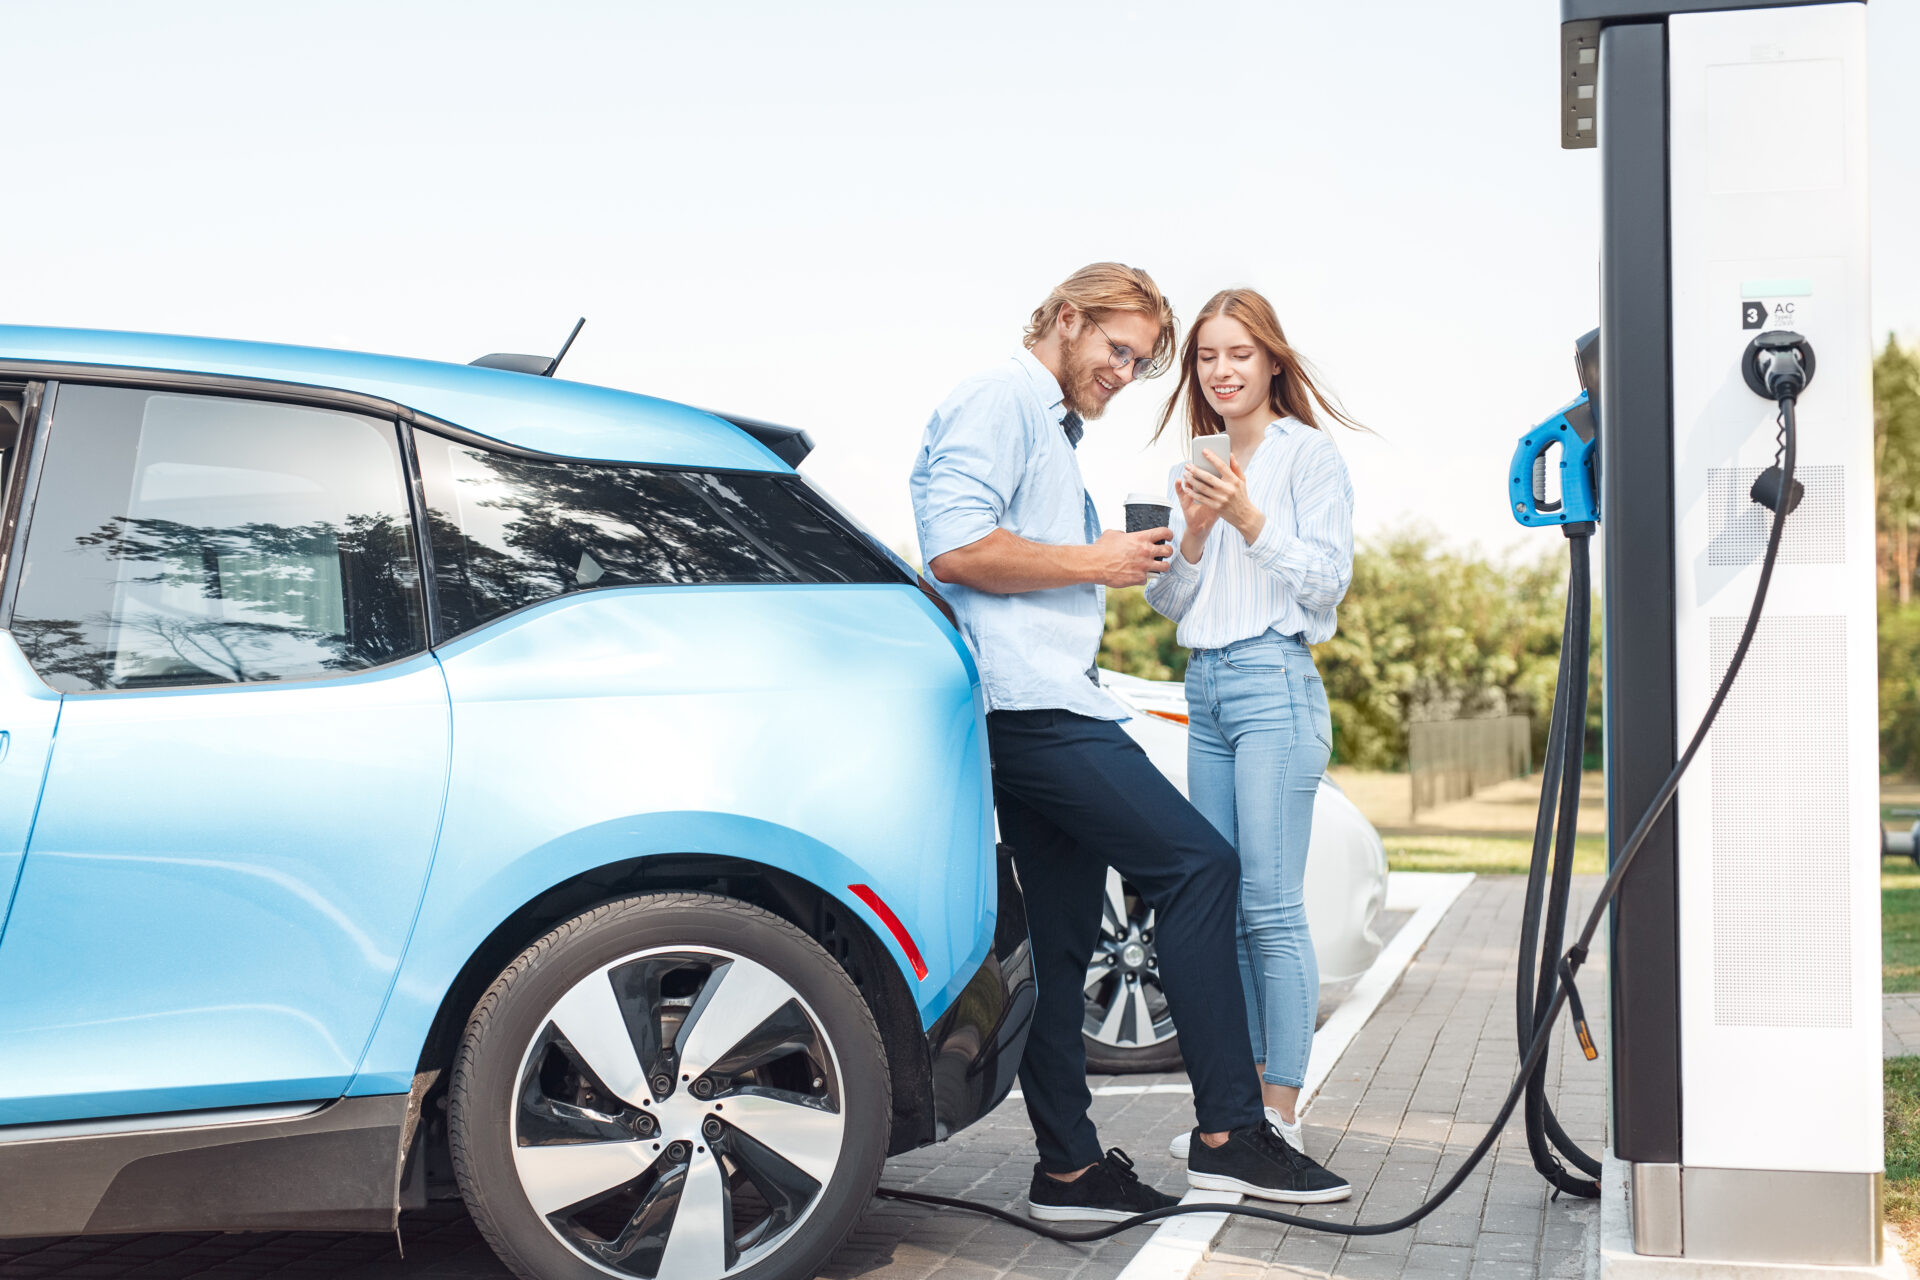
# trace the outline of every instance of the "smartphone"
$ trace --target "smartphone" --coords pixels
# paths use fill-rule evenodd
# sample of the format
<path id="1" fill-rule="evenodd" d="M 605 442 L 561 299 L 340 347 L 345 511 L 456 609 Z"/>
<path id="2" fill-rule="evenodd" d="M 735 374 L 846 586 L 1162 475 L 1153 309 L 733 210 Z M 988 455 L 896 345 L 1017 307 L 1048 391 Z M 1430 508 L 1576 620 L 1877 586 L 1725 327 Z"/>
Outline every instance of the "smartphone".
<path id="1" fill-rule="evenodd" d="M 1195 469 L 1205 471 L 1218 478 L 1221 474 L 1220 470 L 1203 458 L 1203 451 L 1210 451 L 1224 462 L 1230 457 L 1230 438 L 1226 433 L 1195 437 L 1191 443 L 1191 463 Z"/>

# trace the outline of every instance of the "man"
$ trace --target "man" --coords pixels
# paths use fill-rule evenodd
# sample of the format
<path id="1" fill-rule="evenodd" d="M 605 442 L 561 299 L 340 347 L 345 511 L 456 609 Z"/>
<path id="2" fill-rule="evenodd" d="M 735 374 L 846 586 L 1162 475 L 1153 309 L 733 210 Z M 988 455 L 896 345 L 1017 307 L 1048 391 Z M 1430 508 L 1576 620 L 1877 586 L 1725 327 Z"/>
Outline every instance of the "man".
<path id="1" fill-rule="evenodd" d="M 1115 263 L 1095 263 L 1073 274 L 1032 313 L 1022 351 L 1002 366 L 962 383 L 932 416 L 912 473 L 911 488 L 923 559 L 954 610 L 982 674 L 1000 832 L 1012 847 L 1027 903 L 1039 998 L 1020 1075 L 1040 1157 L 1029 1191 L 1030 1214 L 1051 1221 L 1111 1221 L 1176 1202 L 1140 1181 L 1123 1152 L 1100 1153 L 1085 1077 L 1083 985 L 1098 933 L 1107 866 L 1116 867 L 1156 909 L 1158 966 L 1194 1085 L 1197 1126 L 1191 1145 L 1188 1179 L 1198 1185 L 1298 1204 L 1345 1198 L 1348 1185 L 1289 1146 L 1264 1120 L 1234 951 L 1239 867 L 1236 853 L 1117 726 L 1126 713 L 1098 687 L 1094 665 L 1104 621 L 1104 588 L 1138 586 L 1166 568 L 1171 532 L 1102 532 L 1074 455 L 1082 432 L 1131 381 L 1159 373 L 1172 358 L 1173 312 L 1147 273 Z"/>

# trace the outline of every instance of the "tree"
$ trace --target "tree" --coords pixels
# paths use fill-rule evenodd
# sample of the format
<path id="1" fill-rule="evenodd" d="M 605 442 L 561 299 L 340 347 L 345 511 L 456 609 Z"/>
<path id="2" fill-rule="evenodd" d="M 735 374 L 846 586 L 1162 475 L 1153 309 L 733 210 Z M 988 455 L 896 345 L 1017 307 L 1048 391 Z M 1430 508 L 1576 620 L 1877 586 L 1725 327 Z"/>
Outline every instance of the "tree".
<path id="1" fill-rule="evenodd" d="M 1356 556 L 1353 582 L 1341 607 L 1337 634 L 1315 652 L 1334 712 L 1336 753 L 1343 762 L 1371 768 L 1405 767 L 1407 722 L 1417 720 L 1527 713 L 1532 717 L 1536 751 L 1543 745 L 1554 693 L 1564 609 L 1566 566 L 1559 546 L 1534 556 L 1493 559 L 1452 549 L 1431 529 L 1407 525 L 1363 546 Z"/>
<path id="2" fill-rule="evenodd" d="M 1153 610 L 1140 588 L 1107 591 L 1106 622 L 1098 664 L 1110 670 L 1154 680 L 1183 680 L 1188 652 L 1177 644 L 1175 624 Z"/>
<path id="3" fill-rule="evenodd" d="M 1914 564 L 1911 552 L 1910 534 L 1916 515 L 1920 513 L 1920 360 L 1914 352 L 1902 348 L 1890 333 L 1886 346 L 1873 363 L 1874 443 L 1877 523 L 1887 533 L 1886 572 L 1899 605 L 1910 604 Z"/>

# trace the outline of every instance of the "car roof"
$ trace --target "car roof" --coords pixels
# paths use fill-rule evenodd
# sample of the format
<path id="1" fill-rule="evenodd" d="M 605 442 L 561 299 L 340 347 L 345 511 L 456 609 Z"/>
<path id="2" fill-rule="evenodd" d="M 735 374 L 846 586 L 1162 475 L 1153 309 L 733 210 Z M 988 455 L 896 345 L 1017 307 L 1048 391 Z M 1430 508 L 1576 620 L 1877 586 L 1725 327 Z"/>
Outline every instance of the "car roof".
<path id="1" fill-rule="evenodd" d="M 792 469 L 758 440 L 715 415 L 685 405 L 600 386 L 483 367 L 331 349 L 197 337 L 0 324 L 0 376 L 54 376 L 56 369 L 36 366 L 96 366 L 262 380 L 369 395 L 521 449 L 566 456 L 628 462 L 782 472 Z M 85 372 L 68 370 L 59 376 L 81 381 Z"/>

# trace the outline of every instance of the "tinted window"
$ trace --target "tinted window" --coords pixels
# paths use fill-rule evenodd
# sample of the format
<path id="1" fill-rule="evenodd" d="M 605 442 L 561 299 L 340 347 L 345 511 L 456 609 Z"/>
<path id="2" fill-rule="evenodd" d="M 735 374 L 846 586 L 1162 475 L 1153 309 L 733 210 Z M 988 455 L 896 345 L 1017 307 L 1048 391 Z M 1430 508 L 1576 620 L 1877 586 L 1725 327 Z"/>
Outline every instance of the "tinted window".
<path id="1" fill-rule="evenodd" d="M 327 410 L 225 398 L 67 385 L 59 389 L 15 610 L 13 633 L 36 670 L 55 688 L 72 691 L 279 680 L 363 669 L 424 647 L 420 585 L 395 429 L 391 424 Z"/>
<path id="2" fill-rule="evenodd" d="M 26 388 L 22 386 L 0 386 L 0 573 L 3 573 L 11 539 L 10 530 L 5 523 L 5 510 L 13 499 L 12 491 L 20 476 L 19 447 L 26 411 Z"/>
<path id="3" fill-rule="evenodd" d="M 702 494 L 747 538 L 770 549 L 794 570 L 795 580 L 815 582 L 903 582 L 902 573 L 861 537 L 851 531 L 799 480 L 789 476 L 717 473 L 700 476 Z"/>
<path id="4" fill-rule="evenodd" d="M 530 603 L 579 590 L 636 585 L 900 581 L 892 565 L 822 507 L 793 476 L 655 470 L 643 467 L 516 457 L 415 432 L 415 442 L 427 500 L 441 613 L 448 633 L 458 633 Z"/>

